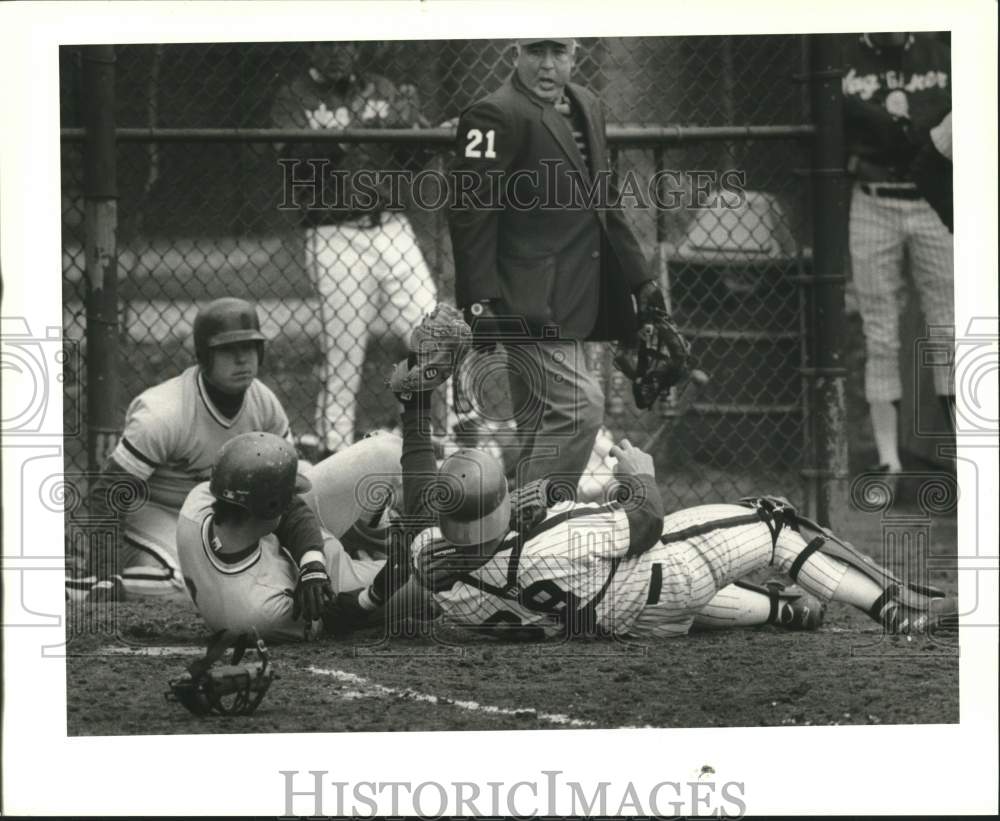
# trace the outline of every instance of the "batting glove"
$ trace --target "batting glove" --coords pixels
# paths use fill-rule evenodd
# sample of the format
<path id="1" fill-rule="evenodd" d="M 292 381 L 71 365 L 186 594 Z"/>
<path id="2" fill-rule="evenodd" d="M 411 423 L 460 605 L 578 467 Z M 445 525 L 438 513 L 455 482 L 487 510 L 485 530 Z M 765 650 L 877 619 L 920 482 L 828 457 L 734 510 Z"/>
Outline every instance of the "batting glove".
<path id="1" fill-rule="evenodd" d="M 295 599 L 293 609 L 293 620 L 297 620 L 300 616 L 304 616 L 305 620 L 310 623 L 321 618 L 326 606 L 333 598 L 333 594 L 331 582 L 323 562 L 319 560 L 307 560 L 300 567 L 299 577 L 295 592 Z M 309 551 L 314 554 L 318 551 Z"/>

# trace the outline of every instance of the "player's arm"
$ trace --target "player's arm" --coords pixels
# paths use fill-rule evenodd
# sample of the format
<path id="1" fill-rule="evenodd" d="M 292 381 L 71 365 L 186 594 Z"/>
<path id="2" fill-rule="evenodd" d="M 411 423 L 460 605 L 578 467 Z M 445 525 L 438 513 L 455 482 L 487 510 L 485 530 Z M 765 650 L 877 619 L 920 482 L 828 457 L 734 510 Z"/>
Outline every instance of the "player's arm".
<path id="1" fill-rule="evenodd" d="M 293 620 L 302 615 L 307 623 L 321 618 L 326 605 L 332 598 L 332 587 L 326 568 L 326 559 L 324 551 L 324 539 L 318 518 L 302 497 L 296 495 L 291 505 L 282 517 L 275 531 L 275 535 L 283 548 L 291 555 L 299 571 L 293 611 Z"/>
<path id="2" fill-rule="evenodd" d="M 662 535 L 664 511 L 663 501 L 655 479 L 655 469 L 652 456 L 629 443 L 628 439 L 624 439 L 611 448 L 609 455 L 617 459 L 615 471 L 623 487 L 624 495 L 622 503 L 625 508 L 629 526 L 629 544 L 626 555 L 633 556 L 639 555 L 654 546 Z"/>
<path id="3" fill-rule="evenodd" d="M 357 593 L 357 608 L 366 612 L 374 611 L 394 598 L 410 580 L 412 567 L 410 556 L 411 547 L 418 534 L 435 524 L 436 519 L 429 503 L 429 493 L 437 473 L 437 467 L 431 435 L 431 391 L 425 391 L 400 396 L 403 442 L 401 458 L 402 482 L 402 516 L 391 524 L 386 562 L 368 587 Z M 350 602 L 342 602 L 349 620 Z"/>
<path id="4" fill-rule="evenodd" d="M 498 299 L 500 295 L 497 268 L 498 235 L 503 197 L 504 181 L 516 157 L 519 137 L 504 111 L 490 103 L 479 103 L 466 110 L 460 117 L 457 130 L 456 158 L 451 171 L 452 201 L 448 216 L 450 233 L 454 250 L 456 302 L 459 308 L 468 308 L 474 303 Z"/>
<path id="5" fill-rule="evenodd" d="M 431 391 L 414 392 L 409 399 L 401 400 L 401 411 L 400 416 L 403 440 L 401 460 L 403 495 L 403 511 L 406 521 L 410 526 L 422 529 L 436 523 L 436 518 L 430 504 L 430 491 L 437 472 L 437 464 L 434 452 L 431 430 Z"/>

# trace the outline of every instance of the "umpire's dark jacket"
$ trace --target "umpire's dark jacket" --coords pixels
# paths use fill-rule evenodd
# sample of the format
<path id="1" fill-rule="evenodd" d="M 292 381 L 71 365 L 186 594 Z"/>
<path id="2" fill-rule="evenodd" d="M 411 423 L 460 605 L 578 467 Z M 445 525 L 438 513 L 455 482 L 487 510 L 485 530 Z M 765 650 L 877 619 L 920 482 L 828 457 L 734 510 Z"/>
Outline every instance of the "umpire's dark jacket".
<path id="1" fill-rule="evenodd" d="M 459 308 L 484 300 L 494 300 L 495 313 L 524 316 L 535 334 L 544 325 L 558 325 L 562 338 L 617 339 L 633 332 L 636 326 L 632 292 L 652 276 L 638 244 L 621 211 L 587 203 L 587 191 L 603 173 L 610 184 L 603 111 L 595 94 L 571 82 L 565 90 L 586 136 L 590 167 L 586 166 L 564 115 L 529 92 L 514 75 L 501 88 L 466 109 L 460 118 L 449 222 L 456 267 L 456 295 Z M 617 192 L 609 183 L 607 195 L 613 205 Z"/>

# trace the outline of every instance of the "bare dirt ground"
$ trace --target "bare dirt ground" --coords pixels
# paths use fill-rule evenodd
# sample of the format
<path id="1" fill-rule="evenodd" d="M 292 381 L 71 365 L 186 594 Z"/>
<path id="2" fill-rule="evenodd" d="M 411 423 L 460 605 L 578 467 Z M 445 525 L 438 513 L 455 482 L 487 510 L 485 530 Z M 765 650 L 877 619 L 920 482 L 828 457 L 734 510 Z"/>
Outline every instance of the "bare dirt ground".
<path id="1" fill-rule="evenodd" d="M 384 638 L 373 630 L 348 640 L 272 646 L 272 659 L 280 675 L 254 717 L 197 719 L 164 697 L 168 684 L 201 649 L 208 633 L 188 602 L 126 602 L 110 610 L 91 607 L 69 612 L 70 639 L 67 652 L 68 733 L 72 735 L 459 730 L 515 730 L 549 728 L 708 727 L 947 723 L 959 722 L 957 640 L 885 637 L 864 614 L 834 603 L 818 632 L 792 633 L 770 627 L 693 635 L 643 646 L 595 640 L 538 644 L 505 644 L 439 628 L 432 636 Z M 955 592 L 955 518 L 941 517 L 909 525 L 912 530 L 930 528 L 929 582 Z M 876 515 L 853 516 L 841 534 L 879 555 L 884 525 Z"/>

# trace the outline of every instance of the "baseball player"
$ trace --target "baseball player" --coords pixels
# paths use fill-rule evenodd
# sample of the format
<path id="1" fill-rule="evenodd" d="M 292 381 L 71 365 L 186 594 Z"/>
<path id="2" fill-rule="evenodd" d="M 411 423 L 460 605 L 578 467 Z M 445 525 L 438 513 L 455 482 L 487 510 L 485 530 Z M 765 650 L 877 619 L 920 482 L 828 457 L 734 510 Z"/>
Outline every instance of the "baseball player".
<path id="1" fill-rule="evenodd" d="M 440 350 L 414 355 L 399 366 L 390 383 L 402 403 L 404 510 L 411 523 L 436 523 L 418 532 L 410 547 L 411 568 L 404 596 L 427 595 L 448 621 L 482 631 L 545 636 L 593 633 L 626 637 L 668 637 L 686 634 L 695 624 L 719 628 L 788 621 L 795 626 L 817 626 L 814 607 L 785 613 L 780 597 L 738 583 L 748 574 L 767 568 L 786 574 L 822 604 L 835 600 L 857 606 L 891 633 L 907 633 L 954 625 L 955 602 L 938 591 L 904 583 L 828 531 L 798 515 L 785 500 L 761 497 L 736 504 L 707 504 L 665 515 L 651 457 L 624 440 L 611 450 L 627 495 L 603 504 L 566 502 L 552 507 L 542 497 L 538 517 L 522 513 L 530 486 L 518 490 L 514 500 L 498 460 L 483 452 L 466 448 L 448 457 L 437 471 L 429 433 L 427 392 L 448 374 L 447 359 Z M 395 590 L 372 587 L 338 602 L 345 612 L 373 610 Z M 455 329 L 456 356 L 461 356 L 463 330 Z M 438 328 L 436 338 L 446 339 L 447 328 Z M 393 578 L 401 583 L 407 574 L 399 571 Z"/>
<path id="2" fill-rule="evenodd" d="M 294 170 L 294 180 L 317 182 L 322 177 L 321 188 L 299 185 L 293 189 L 293 199 L 302 206 L 307 268 L 318 290 L 322 325 L 323 385 L 317 402 L 316 425 L 321 450 L 332 452 L 355 442 L 355 411 L 366 348 L 371 339 L 391 335 L 402 340 L 436 301 L 436 288 L 409 221 L 401 209 L 401 195 L 388 180 L 381 182 L 372 176 L 414 164 L 415 155 L 386 145 L 319 142 L 279 145 L 283 158 L 303 160 Z M 419 111 L 415 87 L 405 84 L 398 87 L 385 77 L 357 70 L 358 46 L 353 43 L 318 43 L 310 48 L 308 70 L 278 91 L 270 116 L 275 127 L 336 131 L 348 128 L 408 128 L 428 125 Z"/>
<path id="3" fill-rule="evenodd" d="M 514 328 L 514 336 L 504 343 L 511 401 L 517 426 L 519 456 L 508 465 L 508 474 L 521 483 L 558 474 L 562 484 L 575 489 L 589 458 L 604 415 L 604 394 L 599 380 L 588 370 L 583 349 L 584 340 L 607 341 L 634 335 L 638 326 L 634 298 L 641 314 L 651 307 L 664 308 L 664 299 L 618 202 L 608 165 L 604 114 L 597 96 L 571 80 L 578 44 L 571 38 L 535 38 L 516 41 L 514 74 L 498 89 L 466 109 L 459 119 L 453 179 L 456 202 L 449 212 L 449 227 L 455 254 L 456 298 L 478 336 L 488 341 Z M 598 194 L 588 198 L 585 189 Z"/>
<path id="4" fill-rule="evenodd" d="M 268 640 L 296 640 L 319 633 L 335 591 L 358 589 L 374 581 L 385 561 L 353 560 L 337 538 L 357 519 L 369 516 L 387 500 L 378 497 L 388 490 L 399 468 L 399 440 L 390 436 L 369 437 L 301 474 L 295 450 L 283 437 L 261 432 L 242 434 L 223 444 L 212 467 L 210 480 L 197 485 L 188 495 L 178 517 L 176 536 L 178 555 L 188 593 L 210 630 L 249 633 L 254 630 Z"/>
<path id="5" fill-rule="evenodd" d="M 954 327 L 953 238 L 948 227 L 915 184 L 912 162 L 926 143 L 943 144 L 940 125 L 951 109 L 950 48 L 932 35 L 905 32 L 855 35 L 844 43 L 844 84 L 848 169 L 854 177 L 849 226 L 849 240 L 854 284 L 866 339 L 865 387 L 880 464 L 877 469 L 893 474 L 901 470 L 898 442 L 898 404 L 902 397 L 899 358 L 899 319 L 905 294 L 903 275 L 904 256 L 907 260 L 928 326 Z M 933 368 L 934 385 L 948 419 L 954 419 L 954 387 L 950 365 L 940 363 Z"/>
<path id="6" fill-rule="evenodd" d="M 149 497 L 138 509 L 122 515 L 118 555 L 100 560 L 97 575 L 67 580 L 67 593 L 71 598 L 138 597 L 184 594 L 183 580 L 178 564 L 175 537 L 179 510 L 191 488 L 208 478 L 212 462 L 221 445 L 238 435 L 252 431 L 264 431 L 291 440 L 288 418 L 278 398 L 257 377 L 264 356 L 264 339 L 255 307 L 244 299 L 220 298 L 199 309 L 193 328 L 196 363 L 179 375 L 144 391 L 128 406 L 123 432 L 102 474 L 90 491 L 92 517 L 116 514 L 108 510 L 107 489 L 122 478 L 133 484 L 136 498 Z"/>

